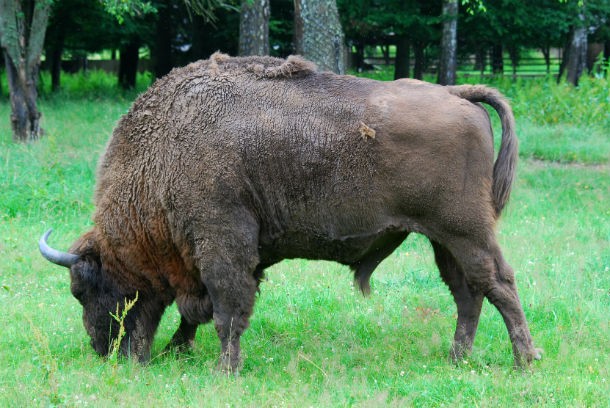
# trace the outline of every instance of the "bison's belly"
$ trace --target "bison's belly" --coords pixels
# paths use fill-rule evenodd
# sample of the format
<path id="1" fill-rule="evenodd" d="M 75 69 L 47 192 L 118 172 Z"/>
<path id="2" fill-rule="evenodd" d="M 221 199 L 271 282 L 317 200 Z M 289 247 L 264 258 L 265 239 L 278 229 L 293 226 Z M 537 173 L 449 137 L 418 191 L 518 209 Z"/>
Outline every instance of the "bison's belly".
<path id="1" fill-rule="evenodd" d="M 336 236 L 319 232 L 306 232 L 302 231 L 286 232 L 273 238 L 261 238 L 260 252 L 261 262 L 271 264 L 284 259 L 301 258 L 306 259 L 335 261 L 347 265 L 351 265 L 359 261 L 370 253 L 384 246 L 400 233 L 408 234 L 409 228 L 405 225 L 389 225 L 370 231 Z"/>

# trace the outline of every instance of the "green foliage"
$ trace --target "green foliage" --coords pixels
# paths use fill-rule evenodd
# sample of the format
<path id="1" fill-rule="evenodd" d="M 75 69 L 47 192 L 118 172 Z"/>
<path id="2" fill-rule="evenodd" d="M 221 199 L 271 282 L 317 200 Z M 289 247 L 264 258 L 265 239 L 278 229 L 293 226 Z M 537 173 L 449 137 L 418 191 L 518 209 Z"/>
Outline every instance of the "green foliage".
<path id="1" fill-rule="evenodd" d="M 364 299 L 353 285 L 350 269 L 333 263 L 296 260 L 281 263 L 269 269 L 242 345 L 246 363 L 239 378 L 228 378 L 214 372 L 220 347 L 212 324 L 200 327 L 192 354 L 162 353 L 180 321 L 175 305 L 163 317 L 152 351 L 153 359 L 146 367 L 120 359 L 118 363 L 95 356 L 82 324 L 80 304 L 70 295 L 68 272 L 43 260 L 35 244 L 43 231 L 52 226 L 56 228 L 52 245 L 66 249 L 90 224 L 96 163 L 116 121 L 127 110 L 136 93 L 121 94 L 108 79 L 109 96 L 95 95 L 107 83 L 99 78 L 91 96 L 68 84 L 78 78 L 66 78 L 62 96 L 46 95 L 40 102 L 48 135 L 35 144 L 12 144 L 8 120 L 0 121 L 0 301 L 4 308 L 0 316 L 0 406 L 408 406 L 601 406 L 606 399 L 610 374 L 609 336 L 610 286 L 610 176 L 607 114 L 588 112 L 607 100 L 608 83 L 592 80 L 575 89 L 556 85 L 550 80 L 523 80 L 514 84 L 504 78 L 489 81 L 510 97 L 517 115 L 522 156 L 513 195 L 498 228 L 505 256 L 515 269 L 521 298 L 537 345 L 545 350 L 543 359 L 524 372 L 513 371 L 510 342 L 500 314 L 486 301 L 472 357 L 455 366 L 447 358 L 455 323 L 455 306 L 434 265 L 432 250 L 424 237 L 412 235 L 372 276 L 372 295 Z M 600 159 L 591 161 L 579 150 L 570 164 L 556 162 L 545 145 L 540 156 L 528 154 L 530 140 L 560 135 L 555 149 L 562 153 L 581 143 L 597 150 Z M 9 106 L 5 98 L 0 100 L 0 118 L 8 118 Z"/>
<path id="2" fill-rule="evenodd" d="M 100 0 L 107 12 L 116 18 L 119 23 L 122 24 L 127 16 L 132 17 L 139 17 L 157 12 L 157 8 L 149 1 L 141 0 Z"/>
<path id="3" fill-rule="evenodd" d="M 189 11 L 202 17 L 206 20 L 212 22 L 216 21 L 216 17 L 215 12 L 218 9 L 222 9 L 232 11 L 238 11 L 238 8 L 236 6 L 239 2 L 236 0 L 230 0 L 226 1 L 220 0 L 183 0 L 184 3 Z"/>
<path id="4" fill-rule="evenodd" d="M 141 17 L 150 14 L 158 13 L 158 2 L 154 2 L 143 0 L 100 0 L 107 12 L 115 17 L 120 24 L 124 22 L 126 17 Z M 237 10 L 235 5 L 236 1 L 230 0 L 226 1 L 222 0 L 182 0 L 187 9 L 195 14 L 203 17 L 208 21 L 215 21 L 216 17 L 214 13 L 218 9 L 233 10 Z"/>

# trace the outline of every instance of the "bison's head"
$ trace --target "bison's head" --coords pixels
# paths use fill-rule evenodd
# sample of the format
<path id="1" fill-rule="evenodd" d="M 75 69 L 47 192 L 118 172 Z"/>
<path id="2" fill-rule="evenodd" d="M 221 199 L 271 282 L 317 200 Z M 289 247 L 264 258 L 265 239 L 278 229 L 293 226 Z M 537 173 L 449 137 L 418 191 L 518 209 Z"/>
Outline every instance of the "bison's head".
<path id="1" fill-rule="evenodd" d="M 133 294 L 124 293 L 116 282 L 112 280 L 102 264 L 98 246 L 92 231 L 85 234 L 72 246 L 69 253 L 61 252 L 52 248 L 47 244 L 47 240 L 52 230 L 48 230 L 41 238 L 39 242 L 40 251 L 47 260 L 70 269 L 71 291 L 74 297 L 79 301 L 83 308 L 83 321 L 85 328 L 91 339 L 91 345 L 98 354 L 104 356 L 108 354 L 111 343 L 117 336 L 119 326 L 111 314 L 117 312 L 117 303 L 121 308 L 124 304 L 124 299 L 133 297 Z M 126 355 L 129 353 L 129 344 L 128 340 L 135 326 L 135 315 L 130 313 L 124 323 L 127 335 L 121 345 L 121 352 Z"/>

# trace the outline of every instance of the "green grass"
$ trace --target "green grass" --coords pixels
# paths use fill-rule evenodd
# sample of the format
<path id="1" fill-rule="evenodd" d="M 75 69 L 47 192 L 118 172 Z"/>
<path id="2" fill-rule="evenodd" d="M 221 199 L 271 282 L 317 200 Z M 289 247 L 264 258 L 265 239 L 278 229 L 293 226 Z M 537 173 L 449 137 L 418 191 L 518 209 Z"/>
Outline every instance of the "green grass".
<path id="1" fill-rule="evenodd" d="M 454 367 L 447 358 L 455 323 L 455 306 L 434 265 L 432 251 L 423 236 L 412 236 L 379 267 L 372 279 L 372 295 L 364 299 L 353 286 L 350 270 L 333 263 L 296 260 L 281 263 L 269 270 L 242 345 L 246 363 L 239 378 L 227 377 L 214 372 L 220 345 L 211 324 L 199 329 L 193 353 L 186 355 L 160 354 L 180 321 L 175 306 L 166 311 L 153 347 L 153 359 L 147 366 L 102 360 L 93 353 L 81 321 L 81 308 L 70 294 L 68 271 L 51 265 L 39 256 L 36 242 L 42 232 L 52 225 L 56 230 L 51 243 L 64 249 L 90 225 L 96 162 L 118 117 L 127 110 L 134 95 L 65 93 L 58 97 L 46 96 L 40 101 L 47 135 L 37 143 L 24 145 L 11 142 L 7 99 L 0 99 L 0 323 L 0 406 L 468 406 L 606 406 L 610 387 L 610 318 L 610 152 L 607 111 L 595 112 L 599 104 L 608 107 L 608 83 L 602 80 L 586 82 L 581 89 L 569 89 L 541 79 L 513 84 L 503 79 L 492 82 L 512 99 L 517 117 L 522 157 L 512 198 L 498 228 L 505 256 L 515 269 L 521 298 L 537 346 L 544 348 L 544 359 L 523 372 L 513 370 L 510 341 L 499 313 L 486 302 L 471 358 Z"/>

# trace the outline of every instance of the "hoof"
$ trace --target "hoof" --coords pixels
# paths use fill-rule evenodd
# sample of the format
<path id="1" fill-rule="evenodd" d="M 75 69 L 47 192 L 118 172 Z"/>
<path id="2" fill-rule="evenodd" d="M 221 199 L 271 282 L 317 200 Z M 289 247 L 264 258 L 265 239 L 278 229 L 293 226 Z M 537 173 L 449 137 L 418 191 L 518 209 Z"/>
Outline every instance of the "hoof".
<path id="1" fill-rule="evenodd" d="M 471 354 L 472 347 L 471 349 L 471 347 L 458 344 L 453 344 L 450 351 L 450 356 L 451 360 L 454 364 L 458 364 Z"/>
<path id="2" fill-rule="evenodd" d="M 239 376 L 240 371 L 242 364 L 241 359 L 238 357 L 225 354 L 220 356 L 216 369 L 220 373 L 228 375 Z"/>
<path id="3" fill-rule="evenodd" d="M 524 369 L 528 367 L 532 361 L 537 360 L 541 360 L 542 356 L 543 350 L 538 348 L 533 348 L 532 350 L 524 354 L 515 354 L 515 367 L 518 368 Z"/>
<path id="4" fill-rule="evenodd" d="M 169 353 L 173 352 L 181 354 L 186 354 L 191 352 L 193 348 L 194 344 L 194 341 L 180 342 L 178 342 L 170 341 L 164 349 L 163 352 L 165 353 Z"/>

